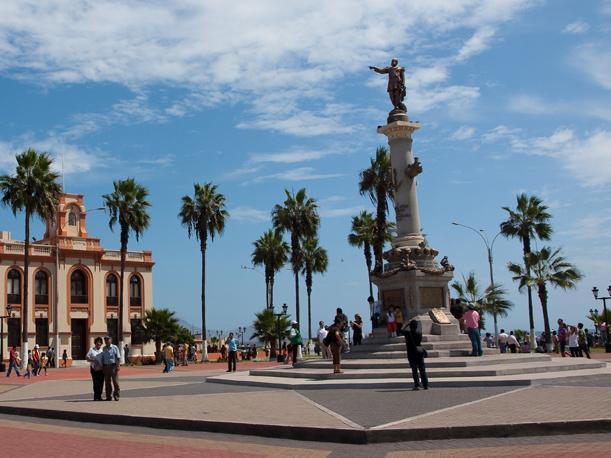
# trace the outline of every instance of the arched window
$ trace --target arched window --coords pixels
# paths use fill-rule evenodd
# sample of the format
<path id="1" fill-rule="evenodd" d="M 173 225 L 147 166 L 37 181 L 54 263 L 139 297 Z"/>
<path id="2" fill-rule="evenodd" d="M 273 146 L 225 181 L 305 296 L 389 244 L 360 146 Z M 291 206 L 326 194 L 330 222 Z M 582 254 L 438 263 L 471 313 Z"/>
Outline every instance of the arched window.
<path id="1" fill-rule="evenodd" d="M 68 215 L 68 225 L 71 226 L 76 226 L 77 224 L 76 219 L 76 215 L 74 211 L 70 211 Z"/>
<path id="2" fill-rule="evenodd" d="M 118 306 L 118 283 L 116 275 L 111 274 L 107 276 L 106 283 L 106 296 L 107 306 Z"/>
<path id="3" fill-rule="evenodd" d="M 21 305 L 21 276 L 20 272 L 16 269 L 11 269 L 8 273 L 7 296 L 7 304 L 17 304 Z"/>
<path id="4" fill-rule="evenodd" d="M 35 274 L 35 304 L 49 305 L 48 288 L 48 275 L 44 271 L 40 270 Z"/>
<path id="5" fill-rule="evenodd" d="M 130 280 L 130 306 L 142 306 L 141 293 L 141 284 L 140 277 L 136 275 L 133 275 Z"/>
<path id="6" fill-rule="evenodd" d="M 87 278 L 85 274 L 82 270 L 78 269 L 71 274 L 71 302 L 77 304 L 84 304 L 88 303 Z"/>

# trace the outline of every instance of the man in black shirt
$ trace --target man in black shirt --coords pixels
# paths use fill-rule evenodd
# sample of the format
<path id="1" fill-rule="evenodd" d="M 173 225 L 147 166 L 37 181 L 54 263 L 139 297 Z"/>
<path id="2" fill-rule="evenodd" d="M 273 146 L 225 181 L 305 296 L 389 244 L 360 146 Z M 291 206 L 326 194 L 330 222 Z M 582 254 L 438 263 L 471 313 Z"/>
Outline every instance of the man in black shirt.
<path id="1" fill-rule="evenodd" d="M 424 349 L 421 345 L 422 341 L 422 334 L 417 330 L 418 326 L 418 322 L 415 320 L 411 320 L 407 328 L 405 326 L 397 333 L 404 335 L 406 343 L 407 355 L 412 372 L 414 383 L 413 391 L 417 391 L 421 385 L 426 391 L 428 388 L 428 380 L 425 367 L 424 359 L 426 351 Z"/>
<path id="2" fill-rule="evenodd" d="M 342 350 L 346 353 L 350 351 L 349 342 L 349 336 L 348 331 L 349 327 L 349 322 L 347 316 L 343 312 L 342 308 L 336 308 L 336 316 L 334 320 L 336 323 L 338 319 L 340 323 L 344 323 L 341 326 L 340 331 L 343 337 L 342 346 Z"/>

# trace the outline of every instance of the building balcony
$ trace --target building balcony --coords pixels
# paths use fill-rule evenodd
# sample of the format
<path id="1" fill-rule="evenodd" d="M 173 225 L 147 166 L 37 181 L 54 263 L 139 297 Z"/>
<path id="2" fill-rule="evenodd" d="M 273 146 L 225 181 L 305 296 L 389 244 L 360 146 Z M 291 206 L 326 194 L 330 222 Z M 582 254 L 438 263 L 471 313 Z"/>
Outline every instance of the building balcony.
<path id="1" fill-rule="evenodd" d="M 35 297 L 35 304 L 38 305 L 48 305 L 49 303 L 49 299 L 48 295 L 44 295 L 36 294 Z"/>
<path id="2" fill-rule="evenodd" d="M 71 295 L 71 303 L 74 304 L 87 304 L 88 302 L 88 296 L 86 295 Z"/>
<path id="3" fill-rule="evenodd" d="M 139 297 L 131 297 L 130 300 L 130 307 L 141 307 L 142 303 L 142 299 Z"/>
<path id="4" fill-rule="evenodd" d="M 106 303 L 108 307 L 114 307 L 118 306 L 118 297 L 116 296 L 107 296 L 106 299 Z"/>
<path id="5" fill-rule="evenodd" d="M 7 294 L 7 304 L 16 305 L 21 305 L 22 301 L 21 296 L 21 294 Z"/>

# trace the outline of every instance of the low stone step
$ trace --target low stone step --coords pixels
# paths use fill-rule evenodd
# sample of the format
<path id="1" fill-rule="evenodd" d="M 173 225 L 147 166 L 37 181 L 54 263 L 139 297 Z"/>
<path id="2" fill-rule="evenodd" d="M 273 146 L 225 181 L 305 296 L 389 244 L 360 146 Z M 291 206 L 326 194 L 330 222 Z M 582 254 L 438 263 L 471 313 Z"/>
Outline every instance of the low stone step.
<path id="1" fill-rule="evenodd" d="M 551 361 L 552 359 L 550 355 L 531 354 L 500 354 L 496 353 L 495 355 L 480 357 L 469 357 L 427 358 L 426 363 L 427 367 L 451 368 L 453 367 L 458 368 L 484 366 L 499 364 L 509 365 L 518 363 L 539 362 Z M 405 356 L 400 359 L 344 359 L 342 362 L 342 367 L 348 369 L 389 369 L 410 368 Z M 298 364 L 298 368 L 328 368 L 331 363 L 330 360 L 320 360 L 303 362 Z"/>
<path id="2" fill-rule="evenodd" d="M 492 377 L 551 372 L 556 372 L 602 368 L 606 366 L 605 362 L 587 360 L 576 362 L 570 360 L 556 361 L 517 363 L 510 365 L 501 364 L 487 366 L 456 368 L 441 368 L 431 367 L 427 368 L 427 374 L 429 378 L 476 377 Z M 294 378 L 316 380 L 325 380 L 337 378 L 333 371 L 332 364 L 327 369 L 307 368 L 289 368 L 250 370 L 250 376 L 257 377 L 273 377 Z M 380 369 L 349 369 L 344 367 L 343 379 L 373 379 L 406 378 L 406 368 Z"/>
<path id="3" fill-rule="evenodd" d="M 395 343 L 378 344 L 360 345 L 354 345 L 350 348 L 352 353 L 376 352 L 381 351 L 406 351 L 405 342 L 399 342 Z M 471 349 L 470 342 L 456 340 L 451 341 L 441 341 L 423 342 L 421 346 L 427 350 L 448 350 L 455 349 L 460 350 Z"/>

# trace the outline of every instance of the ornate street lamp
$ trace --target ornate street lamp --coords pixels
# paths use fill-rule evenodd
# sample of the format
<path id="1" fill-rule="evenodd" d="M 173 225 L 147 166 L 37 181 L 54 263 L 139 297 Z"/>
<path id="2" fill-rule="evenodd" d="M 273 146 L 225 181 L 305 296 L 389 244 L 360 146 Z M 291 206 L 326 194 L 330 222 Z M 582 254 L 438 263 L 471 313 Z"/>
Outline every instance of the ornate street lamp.
<path id="1" fill-rule="evenodd" d="M 284 360 L 283 356 L 281 353 L 281 348 L 282 344 L 281 341 L 280 322 L 280 318 L 287 314 L 288 307 L 285 302 L 282 307 L 282 311 L 279 313 L 274 313 L 274 316 L 276 316 L 277 326 L 277 331 L 278 345 L 276 350 L 276 354 L 277 362 L 283 362 Z"/>
<path id="2" fill-rule="evenodd" d="M 6 315 L 0 316 L 0 372 L 6 372 L 6 366 L 4 362 L 4 319 L 7 319 L 11 317 L 11 306 L 10 304 L 6 306 Z"/>
<path id="3" fill-rule="evenodd" d="M 605 349 L 606 353 L 611 353 L 611 345 L 609 331 L 609 324 L 607 321 L 607 313 L 606 300 L 611 298 L 611 285 L 607 288 L 608 296 L 599 297 L 599 290 L 596 286 L 592 290 L 593 295 L 596 300 L 603 300 L 603 317 L 601 320 L 601 325 L 604 321 L 605 327 L 604 333 L 605 341 Z M 602 338 L 602 332 L 601 335 Z"/>

